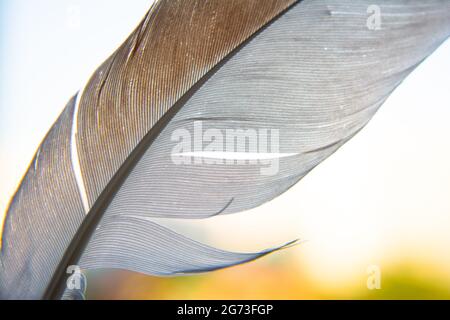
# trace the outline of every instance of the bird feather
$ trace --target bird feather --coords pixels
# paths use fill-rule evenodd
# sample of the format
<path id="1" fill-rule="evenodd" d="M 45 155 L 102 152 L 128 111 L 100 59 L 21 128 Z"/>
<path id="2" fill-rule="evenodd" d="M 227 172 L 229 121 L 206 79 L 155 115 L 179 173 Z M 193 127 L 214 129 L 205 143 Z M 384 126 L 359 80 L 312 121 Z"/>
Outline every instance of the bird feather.
<path id="1" fill-rule="evenodd" d="M 370 28 L 367 23 L 370 1 L 295 0 L 159 0 L 154 4 L 138 27 L 125 42 L 94 74 L 84 88 L 72 98 L 42 143 L 9 206 L 2 236 L 0 272 L 0 297 L 34 299 L 39 298 L 82 297 L 82 293 L 65 290 L 67 266 L 78 265 L 85 270 L 104 268 L 125 269 L 153 275 L 175 275 L 209 271 L 250 261 L 291 244 L 255 253 L 236 253 L 219 250 L 190 239 L 158 224 L 153 218 L 202 218 L 238 212 L 258 206 L 283 193 L 362 129 L 403 79 L 450 35 L 450 0 L 415 1 L 378 1 L 382 19 L 379 28 Z M 237 162 L 215 161 L 209 152 L 202 156 L 182 155 L 184 160 L 179 163 L 173 159 L 178 142 L 173 133 L 194 132 L 201 126 L 201 132 L 238 131 L 265 133 L 276 142 L 276 161 Z M 233 151 L 249 151 L 245 138 Z"/>

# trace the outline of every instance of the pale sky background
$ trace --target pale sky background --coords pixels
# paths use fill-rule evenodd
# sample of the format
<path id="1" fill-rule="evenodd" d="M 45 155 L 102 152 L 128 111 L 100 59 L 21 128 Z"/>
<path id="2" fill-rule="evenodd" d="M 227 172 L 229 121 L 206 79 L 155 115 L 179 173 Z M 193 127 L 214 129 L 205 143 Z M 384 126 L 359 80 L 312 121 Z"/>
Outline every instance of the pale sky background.
<path id="1" fill-rule="evenodd" d="M 310 266 L 311 274 L 325 281 L 342 281 L 357 274 L 365 274 L 367 266 L 375 264 L 387 269 L 386 261 L 412 258 L 439 265 L 450 280 L 450 98 L 450 41 L 448 41 L 426 61 L 397 89 L 366 128 L 336 153 L 320 165 L 298 184 L 282 196 L 259 208 L 243 213 L 200 221 L 189 221 L 187 227 L 176 221 L 163 223 L 192 236 L 223 248 L 243 251 L 260 249 L 297 238 L 309 240 L 295 250 L 300 259 Z M 0 218 L 39 144 L 69 99 L 84 83 L 100 63 L 114 51 L 137 25 L 151 4 L 152 0 L 135 0 L 128 2 L 117 0 L 80 0 L 76 1 L 44 0 L 36 1 L 18 0 L 10 1 L 0 0 L 0 151 Z"/>

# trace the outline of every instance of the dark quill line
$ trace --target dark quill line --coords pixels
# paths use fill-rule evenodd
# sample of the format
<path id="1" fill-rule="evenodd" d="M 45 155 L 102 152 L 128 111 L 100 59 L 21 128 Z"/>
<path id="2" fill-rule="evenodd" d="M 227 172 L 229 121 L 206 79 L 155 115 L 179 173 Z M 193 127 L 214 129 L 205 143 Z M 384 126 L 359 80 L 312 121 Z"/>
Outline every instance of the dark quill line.
<path id="1" fill-rule="evenodd" d="M 302 1 L 298 0 L 281 12 L 237 47 L 208 72 L 183 95 L 162 117 L 149 131 L 139 143 L 110 181 L 95 202 L 72 240 L 58 266 L 43 297 L 45 299 L 60 299 L 64 292 L 67 279 L 70 275 L 66 274 L 66 268 L 70 265 L 77 265 L 81 256 L 96 228 L 115 195 L 150 145 L 154 142 L 163 129 L 184 105 L 202 86 L 209 79 L 237 53 L 259 34 L 265 30 L 275 21 L 296 5 Z"/>

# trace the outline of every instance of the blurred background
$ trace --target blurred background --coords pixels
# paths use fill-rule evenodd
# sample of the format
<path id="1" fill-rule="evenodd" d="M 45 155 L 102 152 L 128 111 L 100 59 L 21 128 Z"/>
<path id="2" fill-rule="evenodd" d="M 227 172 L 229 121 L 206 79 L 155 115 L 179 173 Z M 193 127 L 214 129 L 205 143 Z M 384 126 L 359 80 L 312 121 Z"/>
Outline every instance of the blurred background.
<path id="1" fill-rule="evenodd" d="M 242 213 L 203 220 L 185 221 L 158 219 L 160 223 L 197 240 L 225 249 L 245 252 L 267 248 L 298 238 L 305 240 L 300 245 L 244 265 L 201 275 L 170 278 L 150 277 L 129 272 L 102 270 L 88 273 L 88 299 L 303 299 L 394 299 L 450 299 L 450 293 L 450 89 L 450 41 L 447 41 L 398 88 L 364 130 L 286 193 L 262 207 Z M 134 0 L 132 4 L 117 0 L 39 0 L 0 0 L 0 222 L 12 196 L 28 166 L 37 147 L 71 96 L 82 87 L 97 66 L 111 54 L 137 25 L 151 4 L 152 0 Z"/>

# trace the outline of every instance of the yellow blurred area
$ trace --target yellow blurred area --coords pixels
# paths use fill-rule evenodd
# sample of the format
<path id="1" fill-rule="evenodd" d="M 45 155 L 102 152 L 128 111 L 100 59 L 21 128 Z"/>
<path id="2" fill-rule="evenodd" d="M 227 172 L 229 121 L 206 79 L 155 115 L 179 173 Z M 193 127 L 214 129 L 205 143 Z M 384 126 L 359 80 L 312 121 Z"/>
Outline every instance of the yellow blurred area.
<path id="1" fill-rule="evenodd" d="M 439 268 L 437 264 L 424 264 L 418 261 L 405 261 L 393 262 L 382 268 L 381 289 L 369 290 L 366 285 L 368 276 L 362 272 L 358 273 L 349 281 L 340 284 L 339 277 L 336 282 L 331 281 L 327 282 L 313 277 L 297 258 L 294 250 L 302 250 L 297 248 L 281 254 L 241 266 L 227 269 L 208 274 L 201 275 L 167 278 L 151 277 L 135 273 L 119 271 L 88 272 L 88 290 L 87 299 L 450 299 L 450 273 Z"/>

